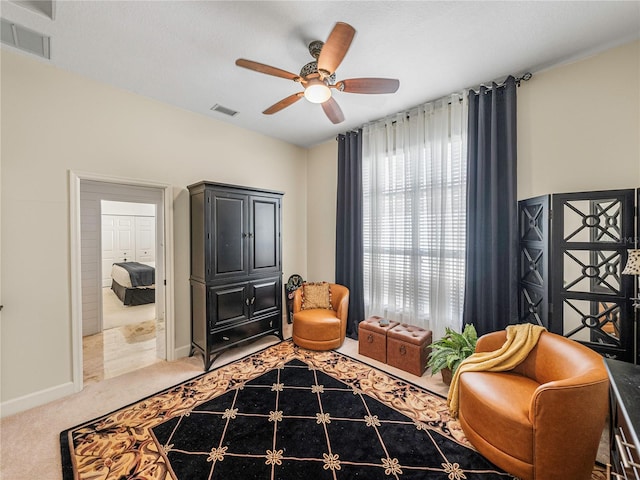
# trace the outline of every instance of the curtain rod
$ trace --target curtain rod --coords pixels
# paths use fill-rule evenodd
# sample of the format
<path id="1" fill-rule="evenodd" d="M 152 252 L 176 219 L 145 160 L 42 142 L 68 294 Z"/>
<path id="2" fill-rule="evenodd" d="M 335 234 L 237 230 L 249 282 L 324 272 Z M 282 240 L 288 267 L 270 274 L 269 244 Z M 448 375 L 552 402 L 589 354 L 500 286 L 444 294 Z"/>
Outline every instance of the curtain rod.
<path id="1" fill-rule="evenodd" d="M 350 133 L 360 134 L 362 130 L 362 126 L 357 129 L 342 133 L 342 135 L 344 135 Z M 458 100 L 459 103 L 461 103 L 465 100 L 461 94 Z M 405 117 L 407 120 L 411 118 L 409 113 L 408 111 Z M 398 121 L 394 120 L 390 123 L 394 126 L 397 122 Z M 423 105 L 420 105 L 408 110 L 412 110 L 418 108 L 419 108 Z M 337 140 L 338 142 L 340 134 L 335 137 L 336 142 Z M 451 100 L 447 102 L 448 106 L 452 104 L 452 101 Z M 459 94 L 451 94 L 447 96 L 457 95 Z M 445 98 L 446 97 L 442 97 L 441 99 Z M 429 103 L 433 103 L 431 102 L 426 102 Z"/>
<path id="2" fill-rule="evenodd" d="M 518 77 L 517 76 L 515 80 L 517 86 L 520 86 L 521 82 L 524 81 L 529 81 L 533 76 L 534 75 L 530 72 L 525 72 L 522 76 Z"/>
<path id="3" fill-rule="evenodd" d="M 522 81 L 529 81 L 533 77 L 533 73 L 527 72 L 518 77 L 514 77 L 516 86 L 520 88 Z M 480 87 L 484 86 L 486 90 L 491 90 L 493 87 L 493 85 L 488 86 L 483 84 L 478 85 L 480 86 L 470 88 L 467 90 L 472 90 L 474 91 L 479 90 Z M 505 86 L 506 78 L 503 82 L 496 84 L 496 88 L 500 88 Z M 491 82 L 494 83 L 496 82 Z"/>
<path id="4" fill-rule="evenodd" d="M 534 75 L 530 72 L 524 72 L 521 76 L 515 77 L 515 83 L 517 87 L 520 87 L 522 82 L 529 81 Z M 483 85 L 487 91 L 492 89 L 494 85 L 488 86 L 481 84 L 477 89 L 478 89 Z M 344 133 L 360 133 L 362 127 L 358 128 L 360 129 L 350 131 Z M 501 83 L 496 85 L 496 88 L 504 87 L 506 79 Z M 468 88 L 467 91 L 475 91 L 476 88 L 472 88 Z M 459 98 L 459 101 L 462 102 L 464 98 Z M 334 139 L 339 140 L 339 135 Z M 451 100 L 447 103 L 451 106 Z M 392 123 L 393 124 L 397 123 L 394 120 Z M 407 113 L 407 119 L 410 117 Z M 456 95 L 454 93 L 449 95 Z M 426 103 L 431 103 L 430 101 Z M 412 108 L 417 108 L 416 106 Z"/>

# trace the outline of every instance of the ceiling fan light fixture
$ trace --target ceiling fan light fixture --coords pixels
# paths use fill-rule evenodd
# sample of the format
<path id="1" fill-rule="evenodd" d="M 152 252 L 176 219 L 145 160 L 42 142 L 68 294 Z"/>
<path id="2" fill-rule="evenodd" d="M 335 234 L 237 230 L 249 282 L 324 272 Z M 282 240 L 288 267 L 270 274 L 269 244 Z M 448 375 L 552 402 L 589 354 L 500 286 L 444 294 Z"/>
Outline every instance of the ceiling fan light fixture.
<path id="1" fill-rule="evenodd" d="M 304 93 L 305 98 L 312 103 L 316 103 L 318 104 L 323 103 L 328 100 L 331 96 L 331 90 L 325 83 L 318 79 L 313 79 L 308 82 L 306 87 Z"/>

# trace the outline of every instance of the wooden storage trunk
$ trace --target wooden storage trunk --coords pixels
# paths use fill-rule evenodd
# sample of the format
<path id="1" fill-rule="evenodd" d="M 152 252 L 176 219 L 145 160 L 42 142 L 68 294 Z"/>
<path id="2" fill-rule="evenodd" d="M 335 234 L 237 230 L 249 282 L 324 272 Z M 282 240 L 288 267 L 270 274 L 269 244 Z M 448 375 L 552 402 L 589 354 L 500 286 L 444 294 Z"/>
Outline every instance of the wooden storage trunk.
<path id="1" fill-rule="evenodd" d="M 432 332 L 423 328 L 402 323 L 387 331 L 387 363 L 390 365 L 421 377 L 425 371 L 428 356 L 431 350 L 430 346 L 432 342 Z"/>
<path id="2" fill-rule="evenodd" d="M 387 357 L 387 332 L 399 323 L 391 320 L 387 326 L 383 326 L 379 323 L 382 317 L 377 316 L 373 316 L 360 322 L 358 335 L 359 339 L 359 354 L 364 355 L 384 363 L 386 363 Z"/>

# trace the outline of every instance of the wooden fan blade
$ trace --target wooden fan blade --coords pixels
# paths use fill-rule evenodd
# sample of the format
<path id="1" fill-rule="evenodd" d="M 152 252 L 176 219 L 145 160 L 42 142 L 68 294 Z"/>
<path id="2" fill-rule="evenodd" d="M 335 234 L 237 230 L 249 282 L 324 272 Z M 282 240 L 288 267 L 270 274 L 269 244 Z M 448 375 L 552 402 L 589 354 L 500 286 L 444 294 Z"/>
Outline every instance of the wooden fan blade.
<path id="1" fill-rule="evenodd" d="M 338 104 L 332 96 L 331 98 L 321 104 L 324 111 L 327 116 L 333 124 L 338 124 L 344 121 L 344 115 L 341 109 Z"/>
<path id="2" fill-rule="evenodd" d="M 379 78 L 355 78 L 340 81 L 338 85 L 339 90 L 350 93 L 369 94 L 378 94 L 395 93 L 399 87 L 399 80 L 395 79 Z M 339 85 L 342 84 L 342 89 Z"/>
<path id="3" fill-rule="evenodd" d="M 300 78 L 299 75 L 274 67 L 253 61 L 244 59 L 237 59 L 235 63 L 238 66 L 259 72 L 265 74 L 279 77 L 287 79 L 294 80 Z"/>
<path id="4" fill-rule="evenodd" d="M 304 92 L 299 92 L 285 98 L 281 100 L 264 111 L 263 110 L 263 114 L 269 115 L 278 112 L 283 109 L 291 105 L 297 101 L 304 96 Z"/>
<path id="5" fill-rule="evenodd" d="M 355 29 L 351 26 L 342 22 L 337 22 L 324 45 L 318 58 L 318 69 L 323 70 L 331 74 L 335 72 L 346 54 L 355 35 Z"/>

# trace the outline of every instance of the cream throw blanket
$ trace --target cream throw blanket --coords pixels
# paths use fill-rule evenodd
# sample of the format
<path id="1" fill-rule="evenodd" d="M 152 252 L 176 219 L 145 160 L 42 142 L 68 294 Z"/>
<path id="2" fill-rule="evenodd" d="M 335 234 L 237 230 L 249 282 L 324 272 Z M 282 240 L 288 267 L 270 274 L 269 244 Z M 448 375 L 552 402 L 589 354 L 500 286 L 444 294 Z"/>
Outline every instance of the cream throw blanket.
<path id="1" fill-rule="evenodd" d="M 502 347 L 495 351 L 474 353 L 461 363 L 453 376 L 447 399 L 450 413 L 453 418 L 457 418 L 458 414 L 459 377 L 463 372 L 482 371 L 490 371 L 497 372 L 510 370 L 522 362 L 536 345 L 540 335 L 546 329 L 540 326 L 526 323 L 524 324 L 510 325 L 506 327 L 506 340 Z"/>

